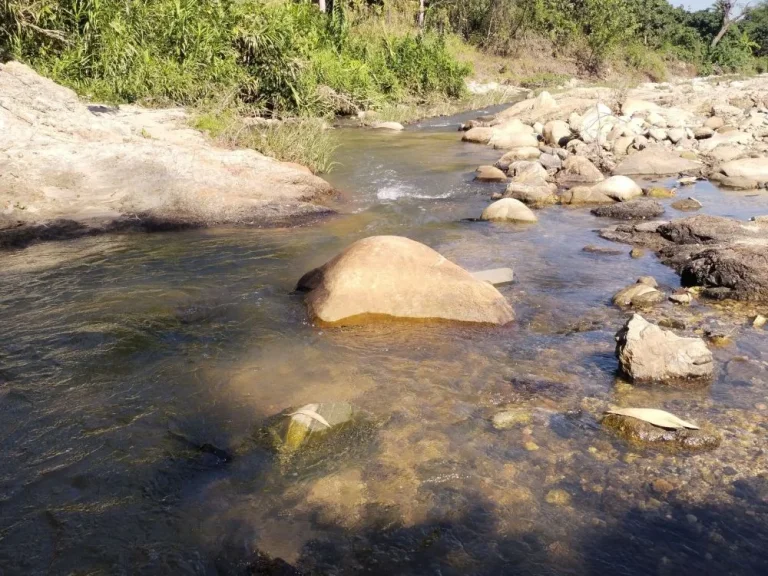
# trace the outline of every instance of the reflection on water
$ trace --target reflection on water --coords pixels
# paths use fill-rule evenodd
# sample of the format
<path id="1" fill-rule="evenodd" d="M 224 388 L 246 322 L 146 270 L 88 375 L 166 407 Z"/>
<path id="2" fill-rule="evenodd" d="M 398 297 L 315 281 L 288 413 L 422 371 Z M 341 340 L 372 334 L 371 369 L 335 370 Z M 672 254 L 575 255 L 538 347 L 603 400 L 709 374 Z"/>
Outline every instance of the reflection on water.
<path id="1" fill-rule="evenodd" d="M 743 323 L 731 346 L 715 349 L 719 374 L 710 388 L 694 391 L 634 387 L 616 378 L 613 336 L 625 315 L 610 306 L 610 295 L 639 276 L 653 274 L 662 285 L 678 286 L 677 276 L 650 256 L 604 255 L 581 251 L 586 244 L 608 245 L 593 233 L 603 223 L 584 210 L 549 208 L 534 227 L 464 221 L 481 213 L 494 186 L 470 182 L 475 166 L 494 161 L 499 154 L 485 147 L 460 143 L 457 133 L 429 125 L 394 135 L 371 131 L 346 131 L 333 183 L 346 193 L 345 214 L 316 227 L 291 230 L 223 230 L 102 238 L 38 246 L 2 257 L 0 367 L 0 574 L 239 574 L 257 549 L 315 574 L 593 574 L 606 571 L 619 574 L 768 573 L 768 481 L 765 459 L 768 347 L 764 333 L 747 327 L 748 309 L 726 314 L 703 304 L 684 312 L 666 305 L 649 316 L 684 315 L 692 328 L 732 319 Z M 356 239 L 374 234 L 402 234 L 426 243 L 470 270 L 512 265 L 517 281 L 500 289 L 514 304 L 519 319 L 505 329 L 414 324 L 318 330 L 307 323 L 300 296 L 291 292 L 298 277 Z M 253 432 L 270 416 L 290 407 L 331 400 L 351 402 L 376 422 L 376 433 L 360 450 L 340 451 L 307 471 L 287 470 L 253 440 Z M 601 431 L 595 417 L 612 404 L 656 406 L 719 426 L 725 439 L 717 452 L 689 457 L 633 451 Z M 768 212 L 768 197 L 723 192 L 703 183 L 685 191 L 703 202 L 707 213 L 744 217 Z M 520 425 L 496 431 L 490 417 L 505 407 L 525 413 Z"/>

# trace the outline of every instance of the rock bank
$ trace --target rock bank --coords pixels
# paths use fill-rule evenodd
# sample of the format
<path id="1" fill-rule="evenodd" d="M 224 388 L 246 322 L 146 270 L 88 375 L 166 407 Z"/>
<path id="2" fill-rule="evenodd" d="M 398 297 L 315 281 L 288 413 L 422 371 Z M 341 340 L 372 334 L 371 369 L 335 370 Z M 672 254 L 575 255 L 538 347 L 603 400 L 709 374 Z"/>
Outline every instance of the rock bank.
<path id="1" fill-rule="evenodd" d="M 187 127 L 188 115 L 181 109 L 146 109 L 136 106 L 107 107 L 82 103 L 74 92 L 36 74 L 29 68 L 16 62 L 0 64 L 0 129 L 4 138 L 0 156 L 0 247 L 22 245 L 37 240 L 65 238 L 114 230 L 165 229 L 232 224 L 262 226 L 287 225 L 330 212 L 316 203 L 333 193 L 329 184 L 303 167 L 269 158 L 251 150 L 232 150 L 212 146 L 200 132 Z"/>

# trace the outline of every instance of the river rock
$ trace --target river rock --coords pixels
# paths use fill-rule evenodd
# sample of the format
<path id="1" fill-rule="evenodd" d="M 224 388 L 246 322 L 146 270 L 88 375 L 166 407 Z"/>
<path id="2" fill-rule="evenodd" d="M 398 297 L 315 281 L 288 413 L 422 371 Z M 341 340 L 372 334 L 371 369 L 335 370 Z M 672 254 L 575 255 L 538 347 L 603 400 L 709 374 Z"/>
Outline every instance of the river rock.
<path id="1" fill-rule="evenodd" d="M 632 116 L 637 113 L 642 112 L 655 111 L 659 110 L 659 106 L 655 103 L 635 98 L 627 98 L 621 108 L 622 113 L 626 116 Z"/>
<path id="2" fill-rule="evenodd" d="M 627 155 L 629 151 L 629 149 L 633 144 L 635 140 L 635 136 L 623 136 L 618 138 L 614 142 L 613 149 L 614 154 L 622 156 Z"/>
<path id="3" fill-rule="evenodd" d="M 401 123 L 397 122 L 389 121 L 384 122 L 377 122 L 372 125 L 372 128 L 377 129 L 395 131 L 401 131 L 405 129 Z"/>
<path id="4" fill-rule="evenodd" d="M 327 435 L 336 432 L 343 426 L 351 422 L 354 410 L 351 404 L 344 402 L 325 402 L 305 405 L 286 417 L 287 423 L 280 448 L 284 450 L 293 451 L 297 450 L 312 437 L 313 442 Z"/>
<path id="5" fill-rule="evenodd" d="M 713 131 L 717 130 L 725 125 L 725 121 L 721 118 L 717 116 L 713 116 L 709 118 L 704 122 L 704 127 L 708 128 Z"/>
<path id="6" fill-rule="evenodd" d="M 746 155 L 745 149 L 737 145 L 731 145 L 726 144 L 717 146 L 706 155 L 714 161 L 722 163 L 731 161 L 742 157 Z"/>
<path id="7" fill-rule="evenodd" d="M 695 211 L 701 209 L 703 206 L 701 202 L 692 197 L 688 197 L 688 198 L 675 201 L 670 205 L 675 209 L 681 211 Z"/>
<path id="8" fill-rule="evenodd" d="M 640 308 L 654 305 L 664 301 L 664 294 L 652 286 L 642 283 L 636 283 L 621 290 L 615 294 L 612 300 L 614 304 L 620 307 L 633 307 Z"/>
<path id="9" fill-rule="evenodd" d="M 635 382 L 661 382 L 681 380 L 709 378 L 713 373 L 713 355 L 702 339 L 681 337 L 648 322 L 640 314 L 635 314 L 616 335 L 617 345 L 616 352 L 621 368 Z"/>
<path id="10" fill-rule="evenodd" d="M 492 424 L 495 429 L 500 430 L 505 430 L 520 426 L 530 424 L 532 417 L 530 410 L 520 409 L 516 409 L 514 410 L 505 410 L 494 415 L 492 419 Z"/>
<path id="11" fill-rule="evenodd" d="M 599 217 L 606 217 L 625 220 L 648 219 L 657 217 L 664 213 L 664 207 L 658 201 L 646 198 L 623 202 L 606 206 L 602 206 L 592 209 L 592 214 Z"/>
<path id="12" fill-rule="evenodd" d="M 536 136 L 532 134 L 524 134 L 520 133 L 516 134 L 494 134 L 488 143 L 496 149 L 503 149 L 507 150 L 521 148 L 529 148 L 538 146 L 538 140 Z"/>
<path id="13" fill-rule="evenodd" d="M 612 176 L 606 180 L 597 184 L 591 188 L 594 191 L 603 194 L 617 201 L 622 202 L 628 201 L 643 195 L 642 189 L 631 179 L 625 176 Z"/>
<path id="14" fill-rule="evenodd" d="M 505 182 L 507 179 L 507 175 L 501 170 L 495 167 L 485 165 L 478 168 L 475 173 L 475 180 L 481 182 Z"/>
<path id="15" fill-rule="evenodd" d="M 559 156 L 550 154 L 540 154 L 539 161 L 544 168 L 555 171 L 562 167 L 562 161 Z"/>
<path id="16" fill-rule="evenodd" d="M 705 126 L 697 128 L 694 132 L 694 138 L 697 140 L 703 140 L 708 139 L 714 136 L 715 132 L 713 129 Z"/>
<path id="17" fill-rule="evenodd" d="M 734 130 L 726 133 L 721 133 L 719 132 L 710 138 L 699 141 L 699 151 L 703 154 L 708 154 L 716 148 L 724 144 L 740 144 L 742 145 L 749 144 L 753 141 L 753 137 L 751 134 Z"/>
<path id="18" fill-rule="evenodd" d="M 699 162 L 685 159 L 674 153 L 667 150 L 656 148 L 647 148 L 624 159 L 613 172 L 618 175 L 642 175 L 659 176 L 700 171 L 702 166 Z"/>
<path id="19" fill-rule="evenodd" d="M 563 163 L 563 168 L 557 175 L 557 179 L 559 183 L 565 185 L 577 183 L 595 183 L 603 181 L 604 177 L 598 168 L 587 158 L 583 156 L 572 155 L 565 159 Z"/>
<path id="20" fill-rule="evenodd" d="M 665 129 L 659 128 L 651 128 L 648 132 L 648 136 L 654 140 L 658 142 L 664 142 L 667 138 L 667 133 Z"/>
<path id="21" fill-rule="evenodd" d="M 449 261 L 431 248 L 407 238 L 394 236 L 374 236 L 355 242 L 326 264 L 305 274 L 298 282 L 297 290 L 307 292 L 306 302 L 310 318 L 315 321 L 337 324 L 353 324 L 363 320 L 375 320 L 387 317 L 418 320 L 439 319 L 454 321 L 495 324 L 505 324 L 514 320 L 514 313 L 509 303 L 493 286 L 472 277 L 470 273 Z"/>
<path id="22" fill-rule="evenodd" d="M 717 448 L 721 442 L 721 437 L 717 431 L 710 426 L 704 425 L 698 430 L 684 428 L 671 430 L 665 429 L 636 418 L 614 414 L 606 414 L 601 421 L 602 425 L 632 445 L 641 448 L 647 448 L 662 449 L 666 451 L 700 452 Z"/>
<path id="23" fill-rule="evenodd" d="M 607 135 L 618 121 L 613 114 L 611 109 L 604 104 L 598 103 L 586 111 L 581 117 L 581 121 L 578 127 L 578 132 L 581 139 L 588 144 L 597 141 L 601 143 L 605 142 Z"/>
<path id="24" fill-rule="evenodd" d="M 721 164 L 716 170 L 730 177 L 736 177 L 749 179 L 761 183 L 768 182 L 768 157 L 761 157 L 757 158 L 751 158 L 735 160 Z"/>
<path id="25" fill-rule="evenodd" d="M 561 120 L 555 120 L 550 122 L 549 122 L 544 126 L 543 133 L 545 142 L 552 146 L 565 146 L 572 135 L 569 125 L 565 122 Z"/>
<path id="26" fill-rule="evenodd" d="M 503 198 L 488 206 L 482 213 L 481 219 L 488 221 L 530 222 L 537 222 L 537 217 L 522 201 L 512 198 Z"/>
<path id="27" fill-rule="evenodd" d="M 685 129 L 679 128 L 673 128 L 668 131 L 667 135 L 669 139 L 673 144 L 677 144 L 686 138 L 687 135 Z"/>
<path id="28" fill-rule="evenodd" d="M 539 207 L 557 203 L 557 198 L 555 194 L 557 187 L 553 184 L 541 181 L 537 183 L 521 183 L 512 181 L 507 187 L 504 197 L 510 199 L 515 199 L 532 206 Z"/>
<path id="29" fill-rule="evenodd" d="M 488 144 L 493 136 L 493 128 L 489 127 L 474 127 L 463 133 L 462 137 L 462 141 L 483 144 Z"/>
<path id="30" fill-rule="evenodd" d="M 512 177 L 514 182 L 524 184 L 541 184 L 545 183 L 549 175 L 540 162 L 536 161 L 516 161 L 509 165 L 508 174 Z"/>
<path id="31" fill-rule="evenodd" d="M 681 282 L 683 286 L 702 286 L 706 288 L 705 295 L 720 298 L 729 298 L 747 301 L 768 301 L 768 242 L 754 244 L 738 243 L 706 249 L 693 254 L 681 268 Z"/>
<path id="32" fill-rule="evenodd" d="M 592 204 L 611 204 L 616 202 L 614 199 L 601 192 L 595 190 L 591 187 L 582 186 L 578 186 L 565 191 L 560 196 L 560 203 L 569 205 Z"/>
<path id="33" fill-rule="evenodd" d="M 517 148 L 507 152 L 496 162 L 495 166 L 502 170 L 507 170 L 511 164 L 517 161 L 528 161 L 538 159 L 541 153 L 538 147 L 526 147 L 524 148 Z"/>

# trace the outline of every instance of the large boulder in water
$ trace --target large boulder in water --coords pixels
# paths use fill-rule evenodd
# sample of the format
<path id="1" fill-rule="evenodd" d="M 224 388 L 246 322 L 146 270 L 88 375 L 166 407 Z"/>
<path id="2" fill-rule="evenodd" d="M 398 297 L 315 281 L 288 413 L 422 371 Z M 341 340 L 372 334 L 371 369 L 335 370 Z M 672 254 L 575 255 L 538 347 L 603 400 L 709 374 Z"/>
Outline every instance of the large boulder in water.
<path id="1" fill-rule="evenodd" d="M 504 198 L 489 205 L 483 212 L 481 218 L 482 220 L 493 221 L 530 222 L 532 223 L 537 221 L 537 217 L 530 208 L 517 199 L 509 198 Z"/>
<path id="2" fill-rule="evenodd" d="M 681 281 L 684 286 L 702 286 L 707 288 L 706 295 L 749 301 L 768 301 L 768 244 L 760 243 L 754 245 L 735 243 L 731 245 L 715 247 L 695 253 L 683 266 L 681 272 Z"/>
<path id="3" fill-rule="evenodd" d="M 631 179 L 625 176 L 613 176 L 595 185 L 590 188 L 595 192 L 603 194 L 619 202 L 625 202 L 643 195 L 641 187 Z"/>
<path id="4" fill-rule="evenodd" d="M 634 382 L 660 382 L 707 378 L 713 375 L 713 355 L 702 339 L 681 337 L 650 323 L 638 314 L 635 314 L 617 334 L 616 354 L 622 369 Z"/>
<path id="5" fill-rule="evenodd" d="M 335 324 L 354 324 L 362 321 L 389 318 L 424 320 L 434 319 L 503 325 L 514 320 L 514 313 L 509 303 L 493 286 L 479 280 L 429 247 L 407 238 L 395 236 L 374 236 L 357 241 L 324 265 L 304 275 L 299 281 L 297 290 L 308 292 L 306 302 L 310 317 L 316 321 Z"/>

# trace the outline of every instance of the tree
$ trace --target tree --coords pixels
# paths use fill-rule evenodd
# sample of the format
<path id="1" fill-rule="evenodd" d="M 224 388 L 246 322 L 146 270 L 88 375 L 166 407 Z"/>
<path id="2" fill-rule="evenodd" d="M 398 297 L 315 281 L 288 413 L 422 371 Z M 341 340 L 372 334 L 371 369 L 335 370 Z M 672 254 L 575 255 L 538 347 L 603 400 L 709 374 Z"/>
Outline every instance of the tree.
<path id="1" fill-rule="evenodd" d="M 420 29 L 424 27 L 425 11 L 425 0 L 419 0 L 419 4 L 418 23 Z"/>
<path id="2" fill-rule="evenodd" d="M 326 0 L 319 0 L 319 8 L 321 12 L 325 13 L 326 11 Z"/>
<path id="3" fill-rule="evenodd" d="M 750 2 L 740 7 L 738 0 L 718 0 L 716 4 L 716 8 L 722 15 L 722 23 L 719 31 L 712 40 L 711 48 L 715 48 L 725 35 L 733 24 L 738 22 L 745 18 L 750 13 Z"/>

